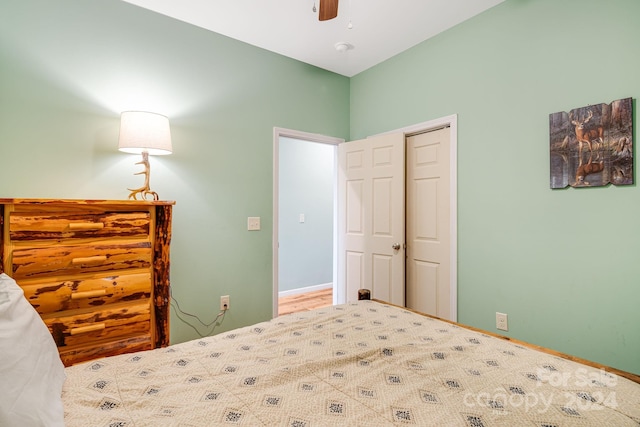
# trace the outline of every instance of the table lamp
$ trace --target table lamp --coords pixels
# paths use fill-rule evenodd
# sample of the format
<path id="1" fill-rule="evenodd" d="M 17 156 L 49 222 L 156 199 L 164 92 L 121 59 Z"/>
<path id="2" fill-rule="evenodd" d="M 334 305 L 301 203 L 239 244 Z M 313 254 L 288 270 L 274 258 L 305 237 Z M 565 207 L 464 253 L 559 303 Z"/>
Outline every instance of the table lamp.
<path id="1" fill-rule="evenodd" d="M 172 153 L 172 148 L 169 121 L 167 117 L 156 113 L 137 111 L 127 111 L 121 113 L 121 119 L 118 149 L 124 152 L 138 154 L 142 154 L 142 161 L 135 163 L 144 165 L 144 171 L 135 173 L 135 175 L 144 174 L 145 178 L 144 185 L 138 188 L 128 189 L 131 192 L 128 198 L 136 200 L 139 194 L 142 200 L 152 195 L 153 200 L 158 200 L 158 194 L 150 189 L 149 183 L 150 177 L 150 172 L 149 155 L 166 155 Z"/>

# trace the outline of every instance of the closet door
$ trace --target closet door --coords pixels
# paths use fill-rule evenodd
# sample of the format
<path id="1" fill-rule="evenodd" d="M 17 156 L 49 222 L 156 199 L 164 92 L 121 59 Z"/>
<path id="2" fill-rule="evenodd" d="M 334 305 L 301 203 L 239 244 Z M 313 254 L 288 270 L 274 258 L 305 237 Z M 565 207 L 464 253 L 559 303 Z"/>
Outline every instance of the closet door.
<path id="1" fill-rule="evenodd" d="M 404 174 L 405 161 L 404 154 L 404 134 L 397 133 L 339 144 L 338 152 L 338 287 L 346 292 L 346 302 L 357 299 L 357 289 L 371 289 L 373 298 L 399 305 L 405 305 L 404 267 L 405 263 L 404 240 L 405 225 Z"/>
<path id="2" fill-rule="evenodd" d="M 454 321 L 451 306 L 450 273 L 450 252 L 451 248 L 450 235 L 450 128 L 438 130 L 407 137 L 407 176 L 406 180 L 407 194 L 407 232 L 406 295 L 408 308 Z"/>

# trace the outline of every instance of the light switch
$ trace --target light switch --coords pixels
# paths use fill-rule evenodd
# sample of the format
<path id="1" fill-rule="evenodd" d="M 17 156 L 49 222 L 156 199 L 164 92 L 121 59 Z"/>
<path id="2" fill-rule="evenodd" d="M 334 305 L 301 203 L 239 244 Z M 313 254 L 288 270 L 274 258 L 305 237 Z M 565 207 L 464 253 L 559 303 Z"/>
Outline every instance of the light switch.
<path id="1" fill-rule="evenodd" d="M 299 221 L 300 223 L 304 223 L 305 221 L 305 214 L 301 213 L 299 216 Z"/>
<path id="2" fill-rule="evenodd" d="M 255 231 L 260 230 L 260 217 L 248 217 L 247 229 L 250 231 Z"/>

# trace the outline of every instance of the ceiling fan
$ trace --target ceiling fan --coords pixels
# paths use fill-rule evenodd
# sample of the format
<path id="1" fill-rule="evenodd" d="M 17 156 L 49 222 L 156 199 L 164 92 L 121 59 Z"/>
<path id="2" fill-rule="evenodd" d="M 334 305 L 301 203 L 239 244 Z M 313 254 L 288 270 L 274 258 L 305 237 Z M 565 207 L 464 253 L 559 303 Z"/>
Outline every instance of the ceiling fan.
<path id="1" fill-rule="evenodd" d="M 319 20 L 324 21 L 333 19 L 337 17 L 338 9 L 338 0 L 319 0 Z"/>

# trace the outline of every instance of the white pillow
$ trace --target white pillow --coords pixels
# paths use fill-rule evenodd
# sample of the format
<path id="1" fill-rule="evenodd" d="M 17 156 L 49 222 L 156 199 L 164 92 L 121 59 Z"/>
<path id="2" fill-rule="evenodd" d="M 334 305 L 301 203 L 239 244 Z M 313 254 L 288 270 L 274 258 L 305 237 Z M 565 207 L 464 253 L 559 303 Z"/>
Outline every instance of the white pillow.
<path id="1" fill-rule="evenodd" d="M 12 278 L 3 273 L 0 276 L 0 426 L 7 427 L 47 426 L 64 426 L 64 415 L 61 397 L 61 392 L 65 377 L 64 367 L 61 361 L 54 341 L 48 329 L 38 314 L 25 298 L 23 291 Z"/>

